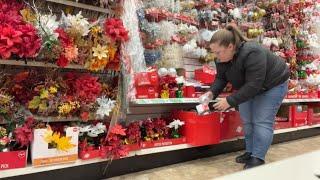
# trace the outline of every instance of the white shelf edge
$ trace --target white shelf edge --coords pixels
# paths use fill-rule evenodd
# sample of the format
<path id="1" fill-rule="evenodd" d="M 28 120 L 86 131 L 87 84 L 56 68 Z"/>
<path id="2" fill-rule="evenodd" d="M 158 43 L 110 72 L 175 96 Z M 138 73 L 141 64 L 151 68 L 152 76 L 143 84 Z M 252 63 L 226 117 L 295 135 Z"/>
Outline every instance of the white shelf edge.
<path id="1" fill-rule="evenodd" d="M 0 173 L 0 180 L 1 178 L 5 178 L 23 175 L 30 174 L 38 173 L 48 171 L 73 167 L 90 164 L 104 162 L 111 160 L 109 159 L 104 159 L 96 158 L 98 159 L 87 160 L 83 160 L 79 159 L 74 162 L 69 163 L 52 165 L 46 166 L 34 167 L 30 164 L 28 164 L 28 166 L 24 168 L 15 169 L 5 170 L 1 170 Z M 126 157 L 130 157 L 135 156 L 135 152 L 130 152 L 128 156 Z"/>
<path id="2" fill-rule="evenodd" d="M 171 151 L 177 150 L 190 148 L 195 147 L 188 144 L 180 144 L 178 145 L 166 146 L 153 148 L 143 149 L 136 151 L 136 155 L 144 155 L 156 153 Z"/>
<path id="3" fill-rule="evenodd" d="M 314 99 L 285 99 L 284 98 L 283 103 L 292 103 L 307 102 L 320 102 L 320 99 L 318 98 Z"/>
<path id="4" fill-rule="evenodd" d="M 151 104 L 149 105 L 156 104 L 176 104 L 193 103 L 199 103 L 199 99 L 197 98 L 170 98 L 168 99 L 156 98 L 154 99 L 137 99 L 132 101 L 133 104 L 138 105 Z M 215 100 L 211 101 L 214 102 L 215 102 Z"/>
<path id="5" fill-rule="evenodd" d="M 274 134 L 280 134 L 284 133 L 297 131 L 302 130 L 316 128 L 320 127 L 320 124 L 315 124 L 317 125 L 311 125 L 311 126 L 309 125 L 297 127 L 290 128 L 284 129 L 279 129 L 274 131 Z"/>
<path id="6" fill-rule="evenodd" d="M 195 103 L 199 103 L 199 102 L 198 98 L 171 98 L 167 99 L 156 98 L 152 99 L 136 99 L 130 102 L 136 105 L 146 105 L 163 104 L 180 104 Z M 301 103 L 306 102 L 304 103 L 311 102 L 320 102 L 320 98 L 316 98 L 318 99 L 285 99 L 284 98 L 283 103 Z M 215 102 L 215 100 L 211 101 L 214 102 Z"/>
<path id="7" fill-rule="evenodd" d="M 89 10 L 103 13 L 110 14 L 115 14 L 112 11 L 106 8 L 102 8 L 97 6 L 94 6 L 82 3 L 79 3 L 67 0 L 46 0 L 47 2 L 51 2 L 61 4 L 70 6 L 80 8 Z"/>
<path id="8" fill-rule="evenodd" d="M 86 160 L 82 160 L 78 159 L 75 163 L 62 164 L 50 166 L 37 167 L 33 167 L 29 165 L 25 168 L 6 170 L 1 170 L 0 173 L 0 178 L 4 178 L 22 175 L 30 174 L 48 171 L 59 169 L 68 168 L 83 165 L 96 163 L 108 161 L 108 159 L 100 159 Z M 167 146 L 159 147 L 155 148 L 143 149 L 136 151 L 130 152 L 130 154 L 126 157 L 130 157 L 138 155 L 145 155 L 149 154 L 165 152 L 177 150 L 186 149 L 194 147 L 194 146 L 187 144 L 178 144 L 180 145 Z M 316 124 L 318 125 L 306 126 L 292 128 L 275 130 L 273 134 L 279 134 L 296 131 L 307 129 L 316 128 L 320 127 L 320 124 Z M 244 137 L 237 137 L 239 138 L 235 138 L 226 140 L 222 140 L 221 143 L 235 141 L 240 139 L 244 139 Z"/>
<path id="9" fill-rule="evenodd" d="M 1 65 L 5 65 L 22 66 L 39 67 L 56 68 L 60 68 L 62 67 L 57 66 L 56 64 L 43 62 L 39 61 L 25 61 L 27 62 L 20 60 L 15 60 L 9 59 L 11 60 L 5 60 L 1 59 L 0 62 Z M 61 69 L 77 69 L 86 70 L 86 68 L 84 66 L 80 65 L 72 65 L 72 64 L 65 67 L 64 67 Z"/>
<path id="10" fill-rule="evenodd" d="M 38 173 L 48 171 L 59 169 L 68 168 L 83 165 L 101 162 L 108 161 L 108 159 L 102 159 L 84 160 L 86 161 L 78 159 L 76 162 L 72 163 L 61 164 L 38 167 L 34 167 L 30 164 L 25 168 L 14 169 L 6 170 L 1 170 L 0 173 L 0 178 L 5 178 L 23 175 L 30 174 Z"/>

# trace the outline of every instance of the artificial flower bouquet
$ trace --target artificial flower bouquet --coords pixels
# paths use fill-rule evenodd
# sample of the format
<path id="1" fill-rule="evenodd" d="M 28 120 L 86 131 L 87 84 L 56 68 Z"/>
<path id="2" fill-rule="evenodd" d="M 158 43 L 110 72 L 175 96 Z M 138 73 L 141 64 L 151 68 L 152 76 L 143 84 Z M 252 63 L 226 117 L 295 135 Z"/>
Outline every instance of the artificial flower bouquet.
<path id="1" fill-rule="evenodd" d="M 23 117 L 18 117 L 21 119 L 12 120 L 11 118 L 7 125 L 0 126 L 0 170 L 4 170 L 9 169 L 26 167 L 27 163 L 27 153 L 30 142 L 33 140 L 33 129 L 36 123 L 32 117 L 25 118 Z"/>
<path id="2" fill-rule="evenodd" d="M 53 63 L 60 67 L 65 67 L 71 64 L 83 65 L 87 69 L 91 71 L 101 71 L 105 69 L 119 70 L 120 48 L 121 44 L 129 39 L 128 32 L 124 27 L 122 21 L 117 18 L 102 18 L 91 21 L 83 16 L 81 12 L 75 15 L 67 14 L 62 13 L 60 20 L 53 14 L 43 14 L 35 7 L 31 6 L 15 1 L 4 0 L 0 2 L 0 15 L 3 20 L 0 26 L 0 32 L 3 36 L 0 45 L 0 57 L 4 59 L 24 59 L 41 61 Z"/>
<path id="3" fill-rule="evenodd" d="M 79 127 L 75 126 L 69 126 L 62 124 L 50 124 L 52 125 L 34 127 L 33 136 L 33 140 L 31 146 L 31 152 L 32 162 L 33 166 L 42 166 L 56 164 L 67 163 L 76 161 L 78 158 L 78 145 L 79 131 Z"/>
<path id="4" fill-rule="evenodd" d="M 135 151 L 141 149 L 140 144 L 142 138 L 141 131 L 141 126 L 139 121 L 137 121 L 129 124 L 126 128 L 126 136 L 124 140 L 125 147 L 129 150 L 127 151 Z"/>
<path id="5" fill-rule="evenodd" d="M 168 124 L 166 120 L 161 118 L 157 118 L 155 119 L 148 119 L 142 122 L 141 131 L 143 140 L 141 143 L 141 148 L 150 148 L 166 146 L 181 144 L 186 142 L 186 138 L 181 135 L 180 132 L 180 128 L 184 123 L 178 120 L 174 120 Z"/>
<path id="6" fill-rule="evenodd" d="M 79 144 L 79 157 L 84 160 L 96 158 L 101 158 L 116 159 L 127 156 L 130 149 L 126 146 L 126 129 L 121 125 L 117 124 L 111 127 L 109 133 L 108 130 L 109 124 L 105 124 L 98 121 L 91 124 L 87 124 L 81 125 L 80 129 Z"/>
<path id="7" fill-rule="evenodd" d="M 124 144 L 124 140 L 123 140 L 126 136 L 126 130 L 123 126 L 119 124 L 115 124 L 115 125 L 111 127 L 109 132 L 108 133 L 102 141 L 101 146 L 101 150 L 100 155 L 105 158 L 113 159 L 117 159 L 122 157 L 126 157 L 128 154 L 129 153 L 127 148 L 126 148 Z"/>
<path id="8" fill-rule="evenodd" d="M 117 88 L 111 83 L 107 84 L 101 81 L 100 77 L 86 74 L 67 73 L 63 75 L 59 75 L 54 72 L 51 73 L 50 71 L 45 73 L 40 71 L 30 70 L 11 75 L 9 74 L 2 77 L 3 81 L 3 89 L 0 93 L 0 104 L 2 108 L 2 112 L 0 112 L 2 119 L 9 115 L 14 113 L 19 106 L 25 107 L 35 115 L 40 116 L 51 116 L 63 118 L 75 117 L 79 117 L 84 121 L 95 119 L 105 119 L 110 117 L 113 109 L 115 106 L 115 99 Z"/>
<path id="9" fill-rule="evenodd" d="M 83 124 L 80 126 L 79 143 L 79 158 L 83 160 L 92 159 L 97 158 L 102 156 L 104 154 L 101 154 L 101 148 L 102 150 L 101 144 L 105 137 L 106 136 L 108 124 L 107 125 L 102 122 L 98 121 L 90 124 Z"/>

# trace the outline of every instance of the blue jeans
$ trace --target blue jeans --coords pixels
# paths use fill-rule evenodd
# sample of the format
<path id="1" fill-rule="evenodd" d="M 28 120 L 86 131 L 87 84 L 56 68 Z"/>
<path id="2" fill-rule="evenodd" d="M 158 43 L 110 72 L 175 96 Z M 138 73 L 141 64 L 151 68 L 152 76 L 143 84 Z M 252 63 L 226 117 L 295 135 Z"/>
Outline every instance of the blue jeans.
<path id="1" fill-rule="evenodd" d="M 273 128 L 276 115 L 288 90 L 288 82 L 286 82 L 258 95 L 247 101 L 239 105 L 239 109 L 241 118 L 243 122 L 245 136 L 246 152 L 252 153 L 252 156 L 264 160 L 267 152 L 273 140 Z"/>

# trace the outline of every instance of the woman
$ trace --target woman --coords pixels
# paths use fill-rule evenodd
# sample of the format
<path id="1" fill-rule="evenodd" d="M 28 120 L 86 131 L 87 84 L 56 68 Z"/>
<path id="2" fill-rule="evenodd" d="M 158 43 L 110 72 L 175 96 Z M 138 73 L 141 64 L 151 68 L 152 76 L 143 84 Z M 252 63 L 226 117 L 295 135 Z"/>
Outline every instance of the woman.
<path id="1" fill-rule="evenodd" d="M 264 164 L 265 156 L 273 140 L 273 128 L 276 114 L 287 92 L 288 88 L 289 69 L 284 60 L 274 54 L 253 41 L 250 41 L 245 37 L 241 33 L 235 26 L 229 25 L 224 29 L 217 31 L 213 36 L 210 42 L 210 48 L 217 58 L 216 62 L 217 74 L 215 81 L 210 88 L 214 99 L 222 92 L 228 82 L 231 83 L 236 92 L 229 96 L 221 99 L 213 105 L 216 110 L 224 111 L 230 108 L 239 106 L 240 115 L 243 122 L 245 135 L 246 153 L 240 156 L 236 157 L 236 162 L 245 164 L 244 169 L 250 168 Z"/>

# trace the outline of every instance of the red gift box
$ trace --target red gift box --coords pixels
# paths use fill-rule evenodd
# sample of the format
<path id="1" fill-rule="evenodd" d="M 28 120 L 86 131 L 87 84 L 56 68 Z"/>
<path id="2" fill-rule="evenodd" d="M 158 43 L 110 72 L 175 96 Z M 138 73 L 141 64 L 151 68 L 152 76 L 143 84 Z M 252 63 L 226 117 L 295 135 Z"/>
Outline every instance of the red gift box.
<path id="1" fill-rule="evenodd" d="M 96 158 L 100 157 L 100 150 L 98 149 L 95 149 L 91 150 L 80 150 L 79 154 L 79 158 L 83 160 L 93 159 Z"/>
<path id="2" fill-rule="evenodd" d="M 274 127 L 275 130 L 280 129 L 291 128 L 293 125 L 293 119 L 292 106 L 288 105 L 285 105 L 281 106 L 277 113 L 275 120 Z"/>
<path id="3" fill-rule="evenodd" d="M 182 128 L 182 134 L 186 137 L 187 141 L 187 143 L 192 145 L 195 146 L 201 146 L 214 144 L 218 144 L 220 141 L 220 113 L 215 112 L 207 115 L 198 115 L 197 112 L 181 111 L 177 111 L 173 113 L 173 117 L 176 119 L 180 119 L 180 120 L 185 122 L 185 124 Z"/>
<path id="4" fill-rule="evenodd" d="M 156 70 L 154 69 L 150 70 L 152 71 L 138 73 L 134 75 L 135 80 L 136 94 L 136 98 L 140 99 L 151 98 L 157 98 L 159 95 L 159 78 Z"/>
<path id="5" fill-rule="evenodd" d="M 0 170 L 5 170 L 9 169 L 22 168 L 26 167 L 27 163 L 27 150 L 22 150 L 18 151 L 2 152 L 0 152 Z"/>
<path id="6" fill-rule="evenodd" d="M 151 141 L 141 142 L 140 146 L 144 149 L 148 148 L 152 148 L 159 147 L 175 145 L 182 144 L 186 143 L 186 138 L 184 137 L 180 138 L 170 139 L 156 140 L 158 141 Z"/>
<path id="7" fill-rule="evenodd" d="M 159 96 L 158 89 L 157 89 L 153 86 L 139 86 L 141 87 L 136 87 L 136 98 L 141 99 L 148 99 L 157 98 Z"/>
<path id="8" fill-rule="evenodd" d="M 194 86 L 186 86 L 184 89 L 184 93 L 185 97 L 190 98 L 195 98 L 196 97 L 195 88 Z"/>
<path id="9" fill-rule="evenodd" d="M 295 127 L 303 126 L 307 125 L 308 121 L 308 110 L 307 106 L 297 105 L 292 105 L 291 107 L 290 105 L 290 110 L 292 114 L 292 126 Z"/>
<path id="10" fill-rule="evenodd" d="M 215 78 L 216 73 L 215 70 L 207 66 L 203 66 L 203 68 L 195 70 L 195 80 L 196 80 L 202 83 L 207 84 L 212 84 Z"/>
<path id="11" fill-rule="evenodd" d="M 312 105 L 308 105 L 308 125 L 320 124 L 320 104 L 314 104 Z"/>
<path id="12" fill-rule="evenodd" d="M 243 127 L 239 112 L 233 111 L 229 111 L 231 112 L 226 112 L 222 113 L 221 124 L 221 140 L 232 139 L 244 135 L 243 131 Z"/>
<path id="13" fill-rule="evenodd" d="M 130 144 L 126 145 L 123 146 L 130 152 L 131 151 L 136 151 L 141 149 L 140 144 L 138 143 L 134 144 Z"/>

